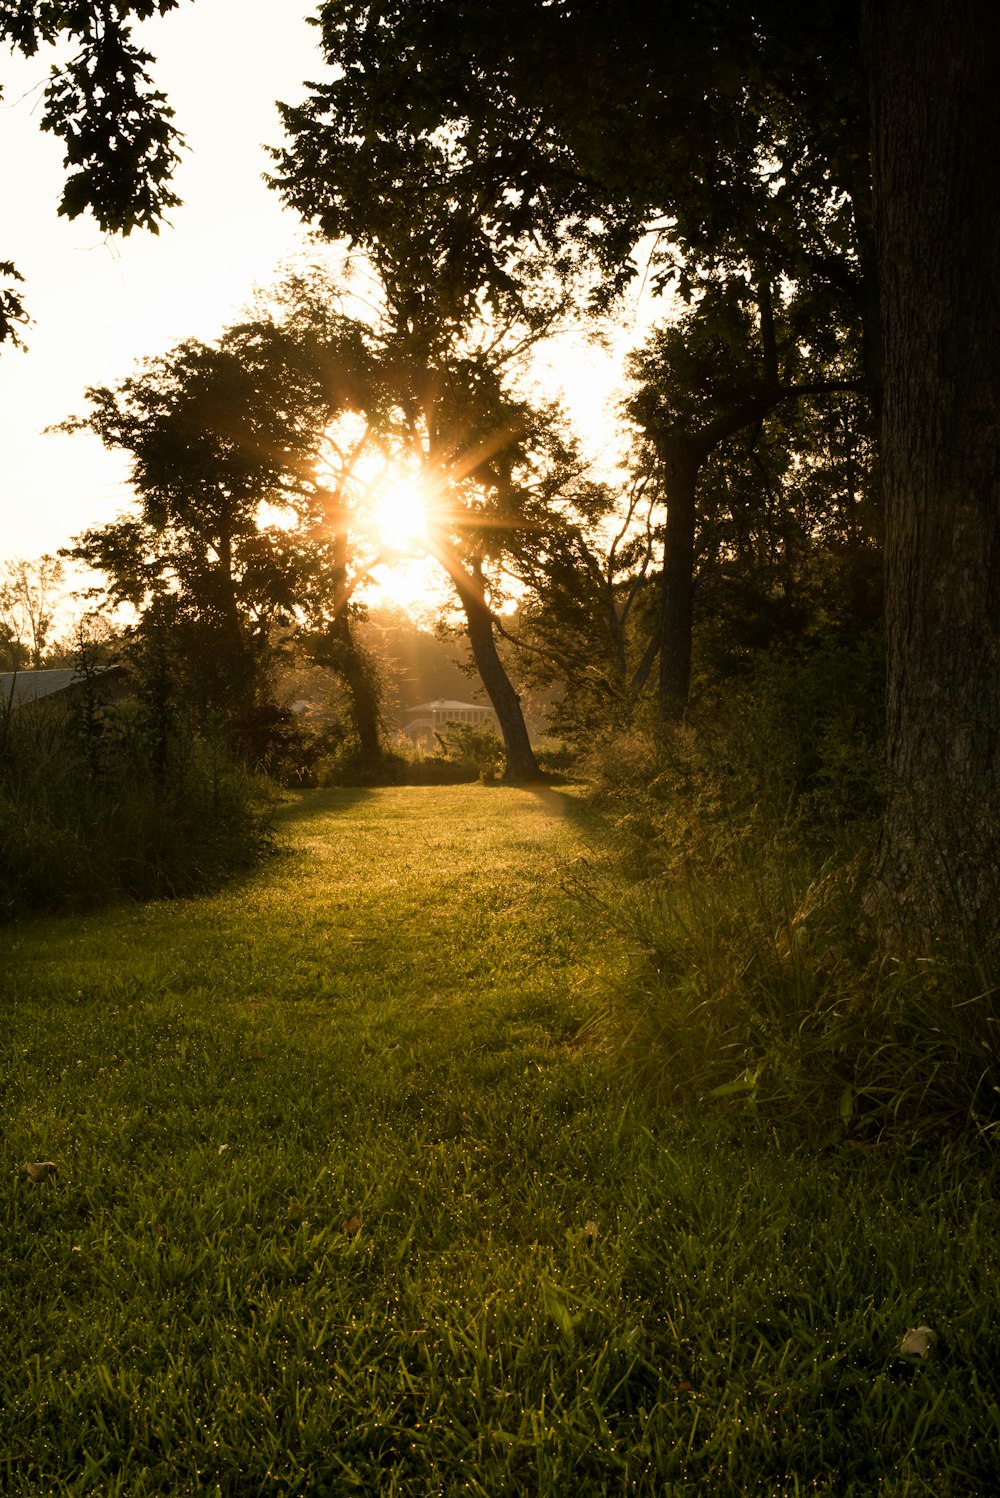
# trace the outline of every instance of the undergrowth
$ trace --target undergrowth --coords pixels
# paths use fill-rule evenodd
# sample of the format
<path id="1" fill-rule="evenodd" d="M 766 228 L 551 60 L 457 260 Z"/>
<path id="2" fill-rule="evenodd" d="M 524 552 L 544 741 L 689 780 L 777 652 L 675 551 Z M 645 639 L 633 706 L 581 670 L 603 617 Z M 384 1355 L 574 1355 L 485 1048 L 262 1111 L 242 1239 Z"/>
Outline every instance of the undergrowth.
<path id="1" fill-rule="evenodd" d="M 766 658 L 749 681 L 697 709 L 685 725 L 611 735 L 591 756 L 595 801 L 606 808 L 619 846 L 619 872 L 579 878 L 579 897 L 600 908 L 629 939 L 634 967 L 628 993 L 641 999 L 642 1017 L 633 1028 L 633 1057 L 648 1086 L 666 1100 L 785 1119 L 828 1144 L 846 1137 L 860 1146 L 900 1139 L 929 1141 L 966 1126 L 991 1139 L 1000 1123 L 1000 966 L 996 949 L 968 934 L 935 949 L 880 951 L 865 899 L 881 801 L 880 664 L 876 646 L 866 641 L 852 647 L 832 645 L 782 660 Z"/>
<path id="2" fill-rule="evenodd" d="M 154 735 L 134 704 L 105 705 L 86 694 L 70 710 L 41 702 L 13 712 L 9 707 L 0 720 L 0 918 L 32 911 L 83 909 L 117 899 L 192 894 L 215 887 L 227 877 L 253 866 L 272 846 L 266 784 L 233 762 L 220 736 L 173 722 L 168 736 Z"/>

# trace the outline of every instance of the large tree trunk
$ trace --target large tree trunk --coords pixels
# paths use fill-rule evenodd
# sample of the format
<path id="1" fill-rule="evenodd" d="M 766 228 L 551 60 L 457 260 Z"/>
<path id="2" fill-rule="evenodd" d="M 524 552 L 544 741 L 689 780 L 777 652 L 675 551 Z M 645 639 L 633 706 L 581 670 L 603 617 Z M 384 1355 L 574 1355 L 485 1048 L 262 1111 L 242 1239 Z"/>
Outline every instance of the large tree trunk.
<path id="1" fill-rule="evenodd" d="M 437 543 L 433 548 L 434 555 L 451 577 L 466 616 L 468 637 L 475 665 L 496 714 L 504 741 L 506 763 L 505 780 L 512 783 L 531 783 L 544 779 L 535 759 L 524 720 L 519 697 L 509 678 L 497 651 L 492 613 L 487 603 L 481 574 L 477 569 L 470 574 L 444 543 Z"/>
<path id="2" fill-rule="evenodd" d="M 884 354 L 883 463 L 887 510 L 888 798 L 871 901 L 888 943 L 946 935 L 959 917 L 967 928 L 997 928 L 1000 794 L 1000 219 L 995 198 L 1000 139 L 1000 7 L 977 0 L 870 0 L 865 11 L 864 36 L 871 91 L 874 183 Z"/>

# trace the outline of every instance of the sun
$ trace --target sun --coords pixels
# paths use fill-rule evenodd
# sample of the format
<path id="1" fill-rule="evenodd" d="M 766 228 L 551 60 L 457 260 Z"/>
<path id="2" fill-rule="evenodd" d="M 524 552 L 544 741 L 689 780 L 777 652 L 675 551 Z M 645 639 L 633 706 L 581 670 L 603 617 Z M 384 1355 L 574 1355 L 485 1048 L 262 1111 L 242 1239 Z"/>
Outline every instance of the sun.
<path id="1" fill-rule="evenodd" d="M 371 505 L 371 516 L 380 544 L 386 551 L 394 553 L 409 553 L 425 551 L 428 543 L 428 516 L 426 498 L 419 483 L 407 479 L 390 481 L 380 485 Z"/>
<path id="2" fill-rule="evenodd" d="M 380 476 L 370 487 L 363 506 L 364 518 L 379 555 L 373 566 L 371 602 L 375 604 L 401 608 L 415 618 L 435 616 L 447 604 L 450 594 L 445 575 L 432 554 L 430 528 L 434 509 L 426 484 L 419 474 L 397 470 Z"/>

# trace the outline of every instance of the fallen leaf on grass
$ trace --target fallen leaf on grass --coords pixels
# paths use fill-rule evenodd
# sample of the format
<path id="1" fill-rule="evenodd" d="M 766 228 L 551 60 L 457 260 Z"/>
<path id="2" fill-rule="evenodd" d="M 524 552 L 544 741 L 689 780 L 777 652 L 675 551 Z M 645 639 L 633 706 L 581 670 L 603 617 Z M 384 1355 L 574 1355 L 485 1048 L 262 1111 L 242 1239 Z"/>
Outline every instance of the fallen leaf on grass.
<path id="1" fill-rule="evenodd" d="M 359 1216 L 355 1215 L 345 1221 L 341 1226 L 341 1231 L 348 1236 L 355 1236 L 360 1232 L 361 1222 Z"/>
<path id="2" fill-rule="evenodd" d="M 940 1342 L 939 1334 L 932 1328 L 924 1325 L 907 1330 L 900 1343 L 900 1354 L 914 1356 L 927 1359 Z"/>
<path id="3" fill-rule="evenodd" d="M 581 1244 L 588 1248 L 592 1247 L 599 1233 L 598 1223 L 588 1219 L 582 1227 L 578 1226 L 567 1227 L 565 1237 L 570 1244 Z"/>
<path id="4" fill-rule="evenodd" d="M 31 1184 L 39 1184 L 53 1174 L 57 1173 L 58 1167 L 54 1162 L 48 1161 L 25 1162 L 23 1169 Z"/>

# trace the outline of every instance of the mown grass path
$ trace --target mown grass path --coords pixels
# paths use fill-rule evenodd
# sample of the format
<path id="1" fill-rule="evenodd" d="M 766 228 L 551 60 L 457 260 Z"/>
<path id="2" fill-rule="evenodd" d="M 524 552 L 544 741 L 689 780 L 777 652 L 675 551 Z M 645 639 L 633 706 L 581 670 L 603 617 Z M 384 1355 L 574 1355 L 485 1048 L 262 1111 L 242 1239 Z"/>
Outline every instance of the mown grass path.
<path id="1" fill-rule="evenodd" d="M 999 1432 L 993 1359 L 969 1358 L 981 1335 L 996 1345 L 997 1212 L 989 1180 L 933 1165 L 853 1158 L 820 1163 L 759 1140 L 722 1142 L 716 1129 L 662 1118 L 631 1088 L 607 1015 L 628 971 L 621 939 L 571 898 L 563 877 L 586 848 L 587 822 L 572 794 L 466 787 L 306 794 L 281 820 L 292 850 L 246 883 L 214 898 L 25 924 L 0 933 L 4 1014 L 3 1121 L 7 1184 L 0 1189 L 0 1487 L 22 1494 L 259 1494 L 978 1493 L 994 1467 Z M 951 1355 L 914 1367 L 892 1355 L 902 1328 L 921 1319 L 943 1329 Z M 33 1187 L 16 1173 L 23 1159 L 55 1160 L 59 1174 Z"/>

